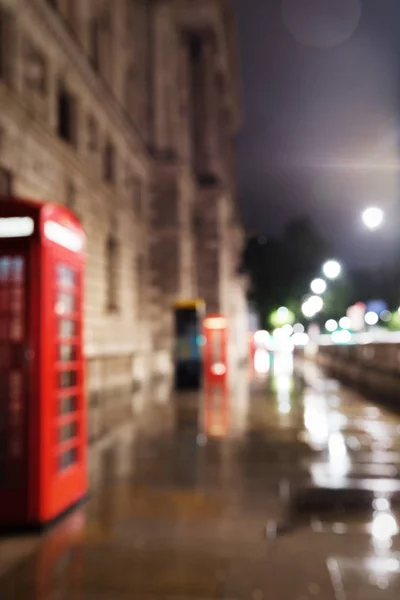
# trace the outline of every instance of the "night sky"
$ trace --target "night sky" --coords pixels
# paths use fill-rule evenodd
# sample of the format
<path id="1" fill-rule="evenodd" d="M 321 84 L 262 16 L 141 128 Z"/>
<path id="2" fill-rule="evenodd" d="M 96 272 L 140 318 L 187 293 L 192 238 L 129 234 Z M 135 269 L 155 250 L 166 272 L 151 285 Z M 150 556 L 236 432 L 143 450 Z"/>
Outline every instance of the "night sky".
<path id="1" fill-rule="evenodd" d="M 244 124 L 239 140 L 240 201 L 246 225 L 261 233 L 276 234 L 290 217 L 305 213 L 312 215 L 320 231 L 334 242 L 336 254 L 348 264 L 371 264 L 393 253 L 394 240 L 400 233 L 393 220 L 396 213 L 400 224 L 400 170 L 398 166 L 400 137 L 400 0 L 232 0 L 236 14 L 241 57 Z M 371 204 L 381 206 L 388 213 L 385 227 L 378 233 L 366 232 L 361 225 L 360 214 L 363 208 Z"/>

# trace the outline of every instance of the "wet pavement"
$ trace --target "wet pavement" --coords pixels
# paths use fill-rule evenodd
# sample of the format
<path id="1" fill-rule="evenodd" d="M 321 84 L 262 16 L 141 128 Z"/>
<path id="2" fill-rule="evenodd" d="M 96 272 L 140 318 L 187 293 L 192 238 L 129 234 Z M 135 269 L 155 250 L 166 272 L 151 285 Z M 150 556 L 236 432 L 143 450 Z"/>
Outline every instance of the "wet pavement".
<path id="1" fill-rule="evenodd" d="M 399 476 L 400 440 L 400 417 L 327 379 L 310 363 L 294 364 L 290 354 L 281 354 L 268 361 L 266 355 L 257 355 L 257 376 L 249 383 L 248 373 L 239 373 L 230 394 L 210 389 L 204 395 L 183 394 L 153 405 L 124 454 L 110 446 L 102 459 L 102 470 L 89 501 L 40 540 L 35 538 L 20 540 L 29 556 L 11 565 L 12 547 L 18 541 L 0 540 L 0 598 L 4 599 L 159 600 L 269 599 L 278 600 L 397 600 L 400 596 Z"/>

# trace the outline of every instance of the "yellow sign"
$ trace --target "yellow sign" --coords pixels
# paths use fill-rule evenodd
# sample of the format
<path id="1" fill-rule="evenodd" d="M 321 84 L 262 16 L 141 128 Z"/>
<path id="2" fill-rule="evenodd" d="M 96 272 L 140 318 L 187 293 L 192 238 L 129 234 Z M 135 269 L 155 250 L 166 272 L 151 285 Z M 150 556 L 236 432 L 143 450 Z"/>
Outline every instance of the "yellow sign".
<path id="1" fill-rule="evenodd" d="M 205 302 L 201 299 L 183 299 L 181 300 L 177 300 L 172 306 L 176 309 L 183 309 L 187 308 L 202 309 L 205 307 Z"/>

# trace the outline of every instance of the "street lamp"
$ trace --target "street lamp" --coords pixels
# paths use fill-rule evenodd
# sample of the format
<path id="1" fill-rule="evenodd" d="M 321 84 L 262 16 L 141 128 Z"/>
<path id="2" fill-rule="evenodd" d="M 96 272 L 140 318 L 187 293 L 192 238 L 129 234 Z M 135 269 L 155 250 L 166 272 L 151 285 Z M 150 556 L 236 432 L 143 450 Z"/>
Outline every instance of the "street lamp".
<path id="1" fill-rule="evenodd" d="M 302 309 L 303 315 L 307 318 L 312 318 L 323 309 L 324 304 L 322 298 L 319 296 L 310 296 L 302 305 Z"/>
<path id="2" fill-rule="evenodd" d="M 365 323 L 368 325 L 372 326 L 377 324 L 379 320 L 379 318 L 378 314 L 373 311 L 370 311 L 365 314 Z"/>
<path id="3" fill-rule="evenodd" d="M 338 326 L 338 325 L 337 321 L 333 319 L 329 319 L 325 324 L 325 328 L 328 332 L 332 333 L 337 330 Z"/>
<path id="4" fill-rule="evenodd" d="M 311 290 L 314 294 L 319 295 L 323 294 L 326 290 L 327 289 L 327 285 L 325 281 L 321 278 L 316 278 L 311 282 L 310 286 Z"/>
<path id="5" fill-rule="evenodd" d="M 329 260 L 324 264 L 322 269 L 324 274 L 327 278 L 332 280 L 337 278 L 340 274 L 342 270 L 342 268 L 339 262 L 335 260 Z"/>
<path id="6" fill-rule="evenodd" d="M 289 315 L 289 311 L 287 307 L 281 306 L 277 311 L 277 313 L 278 317 L 284 321 L 285 321 L 288 319 Z"/>
<path id="7" fill-rule="evenodd" d="M 351 319 L 347 316 L 343 316 L 339 321 L 339 326 L 343 329 L 350 329 L 351 325 Z"/>
<path id="8" fill-rule="evenodd" d="M 383 210 L 377 207 L 369 207 L 363 211 L 362 216 L 362 220 L 366 228 L 372 231 L 379 229 L 383 223 L 384 219 L 384 214 Z"/>

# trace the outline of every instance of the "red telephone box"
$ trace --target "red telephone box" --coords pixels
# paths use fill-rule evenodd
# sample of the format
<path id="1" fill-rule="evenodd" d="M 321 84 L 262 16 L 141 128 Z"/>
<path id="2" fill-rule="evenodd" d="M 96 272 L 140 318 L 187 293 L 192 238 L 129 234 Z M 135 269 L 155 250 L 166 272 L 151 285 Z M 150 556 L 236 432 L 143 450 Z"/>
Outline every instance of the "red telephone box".
<path id="1" fill-rule="evenodd" d="M 83 497 L 87 493 L 86 412 L 84 392 L 83 324 L 82 319 L 84 266 L 85 262 L 85 234 L 76 217 L 63 206 L 12 198 L 2 198 L 0 202 L 0 526 L 44 525 L 60 515 Z"/>
<path id="2" fill-rule="evenodd" d="M 204 367 L 206 380 L 223 383 L 227 380 L 228 366 L 228 341 L 227 320 L 223 315 L 217 314 L 208 316 L 204 320 L 203 326 L 205 339 L 204 354 Z"/>

